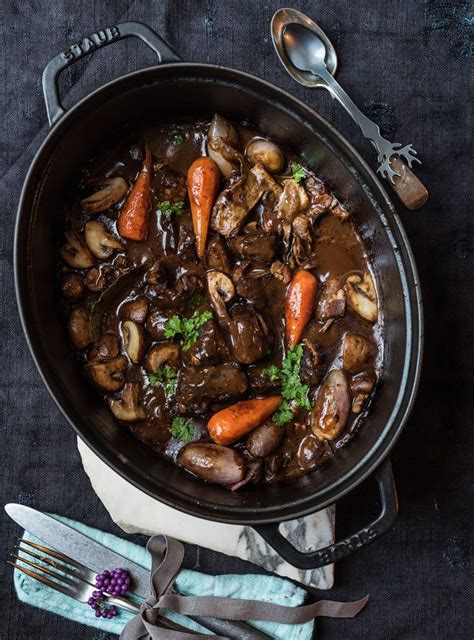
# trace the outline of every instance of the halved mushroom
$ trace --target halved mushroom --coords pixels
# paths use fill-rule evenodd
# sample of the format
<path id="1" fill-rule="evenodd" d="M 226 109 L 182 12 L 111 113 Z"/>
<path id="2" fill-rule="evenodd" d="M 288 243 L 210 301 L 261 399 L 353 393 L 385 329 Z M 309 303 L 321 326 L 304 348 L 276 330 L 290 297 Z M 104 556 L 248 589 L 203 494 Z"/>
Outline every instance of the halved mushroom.
<path id="1" fill-rule="evenodd" d="M 119 250 L 123 248 L 121 242 L 108 232 L 104 224 L 96 220 L 89 220 L 85 226 L 85 240 L 87 245 L 94 256 L 100 259 L 105 259 L 111 256 L 115 250 Z"/>
<path id="2" fill-rule="evenodd" d="M 97 267 L 93 267 L 87 271 L 85 279 L 85 284 L 89 290 L 96 293 L 103 290 L 108 282 L 105 277 Z"/>
<path id="3" fill-rule="evenodd" d="M 121 305 L 119 314 L 122 320 L 131 320 L 139 324 L 143 323 L 146 319 L 149 307 L 149 299 L 145 296 L 140 296 Z"/>
<path id="4" fill-rule="evenodd" d="M 100 187 L 98 191 L 83 199 L 80 202 L 82 209 L 87 213 L 97 213 L 107 209 L 121 200 L 126 195 L 128 188 L 126 180 L 121 177 L 113 177 L 98 181 L 97 184 Z"/>
<path id="5" fill-rule="evenodd" d="M 109 398 L 108 401 L 110 408 L 117 419 L 127 422 L 132 422 L 146 419 L 146 413 L 144 408 L 139 402 L 139 385 L 136 383 L 127 383 L 122 391 L 120 400 Z"/>
<path id="6" fill-rule="evenodd" d="M 283 169 L 285 161 L 283 153 L 276 144 L 264 138 L 256 137 L 251 140 L 247 145 L 245 153 L 252 165 L 259 163 L 263 165 L 270 173 L 278 173 Z"/>
<path id="7" fill-rule="evenodd" d="M 61 290 L 65 298 L 73 302 L 78 301 L 82 296 L 84 292 L 84 283 L 83 276 L 78 273 L 66 273 L 61 279 Z"/>
<path id="8" fill-rule="evenodd" d="M 71 230 L 65 232 L 66 241 L 61 248 L 59 252 L 62 259 L 71 267 L 81 269 L 85 269 L 93 266 L 94 261 L 91 253 L 86 245 L 77 233 Z"/>
<path id="9" fill-rule="evenodd" d="M 94 383 L 100 388 L 110 392 L 114 392 L 120 390 L 123 386 L 125 382 L 125 375 L 127 364 L 126 356 L 120 356 L 116 358 L 102 362 L 92 363 L 86 365 L 86 369 Z"/>
<path id="10" fill-rule="evenodd" d="M 207 274 L 207 282 L 210 299 L 219 321 L 226 323 L 229 319 L 226 307 L 226 303 L 230 302 L 235 295 L 235 287 L 231 279 L 225 274 L 219 271 L 209 271 Z"/>
<path id="11" fill-rule="evenodd" d="M 322 384 L 320 388 L 313 408 L 311 414 L 311 427 L 313 432 L 319 439 L 326 440 L 333 440 L 339 436 L 343 430 L 347 422 L 350 411 L 350 394 L 349 385 L 346 376 L 342 370 L 338 369 L 334 369 L 329 372 Z"/>
<path id="12" fill-rule="evenodd" d="M 157 344 L 152 347 L 148 353 L 146 358 L 145 365 L 146 370 L 150 373 L 156 372 L 157 368 L 165 364 L 175 367 L 178 366 L 180 349 L 179 345 L 174 343 L 164 343 L 160 344 Z"/>
<path id="13" fill-rule="evenodd" d="M 237 147 L 239 140 L 238 135 L 234 127 L 226 120 L 222 116 L 215 114 L 212 120 L 207 134 L 208 142 L 208 154 L 217 164 L 224 178 L 228 179 L 237 165 L 232 163 L 224 154 L 220 148 L 223 144 L 232 147 Z"/>
<path id="14" fill-rule="evenodd" d="M 348 305 L 363 318 L 371 322 L 376 322 L 378 315 L 378 310 L 377 295 L 371 274 L 366 270 L 362 277 L 358 275 L 352 275 L 347 278 L 344 287 L 346 293 Z"/>
<path id="15" fill-rule="evenodd" d="M 131 361 L 136 364 L 140 362 L 144 354 L 145 348 L 145 336 L 142 327 L 131 320 L 128 320 L 122 323 L 121 328 L 124 347 Z"/>
<path id="16" fill-rule="evenodd" d="M 75 348 L 79 350 L 85 349 L 92 341 L 92 337 L 90 327 L 90 319 L 89 312 L 83 307 L 77 307 L 73 309 L 69 318 L 68 325 L 69 334 Z"/>
<path id="17" fill-rule="evenodd" d="M 377 352 L 376 345 L 366 337 L 356 334 L 347 333 L 344 337 L 343 342 L 343 368 L 350 373 L 357 373 L 365 369 L 372 364 Z"/>

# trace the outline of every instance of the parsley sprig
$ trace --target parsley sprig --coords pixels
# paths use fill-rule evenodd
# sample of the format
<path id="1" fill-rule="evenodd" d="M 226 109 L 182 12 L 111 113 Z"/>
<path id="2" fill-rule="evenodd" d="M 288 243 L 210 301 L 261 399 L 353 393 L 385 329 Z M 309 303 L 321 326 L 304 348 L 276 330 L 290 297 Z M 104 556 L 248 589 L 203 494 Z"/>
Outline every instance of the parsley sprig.
<path id="1" fill-rule="evenodd" d="M 282 367 L 279 368 L 274 365 L 262 370 L 273 381 L 277 380 L 281 382 L 282 394 L 283 399 L 280 404 L 272 419 L 277 425 L 282 425 L 291 420 L 293 416 L 291 406 L 301 407 L 310 410 L 312 406 L 308 396 L 309 389 L 308 385 L 302 383 L 300 378 L 301 366 L 301 360 L 303 353 L 303 346 L 299 343 L 289 351 L 282 363 Z"/>
<path id="2" fill-rule="evenodd" d="M 290 169 L 292 172 L 294 180 L 299 184 L 300 182 L 308 177 L 308 173 L 304 167 L 298 163 L 294 162 L 290 162 Z"/>
<path id="3" fill-rule="evenodd" d="M 166 397 L 170 397 L 174 395 L 176 391 L 178 380 L 176 371 L 168 365 L 162 365 L 157 368 L 155 372 L 148 374 L 148 380 L 152 386 L 158 386 L 163 388 Z"/>
<path id="4" fill-rule="evenodd" d="M 199 329 L 205 322 L 212 318 L 212 312 L 208 311 L 201 312 L 195 311 L 191 318 L 183 318 L 177 315 L 172 316 L 166 323 L 164 327 L 164 334 L 166 338 L 172 338 L 178 335 L 183 344 L 183 351 L 188 351 L 198 338 L 199 336 Z"/>
<path id="5" fill-rule="evenodd" d="M 183 442 L 190 442 L 195 436 L 195 428 L 192 422 L 189 418 L 179 416 L 173 418 L 171 428 L 171 433 L 173 437 Z"/>
<path id="6" fill-rule="evenodd" d="M 184 136 L 183 135 L 178 129 L 173 129 L 175 130 L 170 131 L 169 136 L 170 141 L 174 144 L 176 145 L 180 145 L 184 140 Z"/>
<path id="7" fill-rule="evenodd" d="M 181 200 L 175 203 L 171 203 L 171 202 L 167 200 L 160 203 L 156 206 L 156 210 L 161 212 L 162 216 L 169 221 L 173 215 L 177 216 L 181 216 L 183 212 L 184 206 L 184 200 Z"/>

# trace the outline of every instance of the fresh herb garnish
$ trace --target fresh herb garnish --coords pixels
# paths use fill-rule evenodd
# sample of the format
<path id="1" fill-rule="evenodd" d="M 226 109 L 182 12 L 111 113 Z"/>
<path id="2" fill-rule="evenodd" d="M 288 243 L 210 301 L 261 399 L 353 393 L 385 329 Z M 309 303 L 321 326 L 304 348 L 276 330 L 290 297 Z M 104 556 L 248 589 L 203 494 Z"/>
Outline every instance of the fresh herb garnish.
<path id="1" fill-rule="evenodd" d="M 291 162 L 289 166 L 292 172 L 294 180 L 299 184 L 300 182 L 308 177 L 308 174 L 305 168 L 301 165 L 295 162 Z"/>
<path id="2" fill-rule="evenodd" d="M 168 365 L 162 365 L 157 368 L 155 372 L 148 374 L 148 380 L 152 386 L 159 386 L 163 388 L 166 397 L 169 397 L 175 394 L 178 380 L 176 371 Z"/>
<path id="3" fill-rule="evenodd" d="M 190 442 L 194 438 L 195 434 L 195 429 L 192 421 L 188 418 L 178 416 L 173 418 L 171 428 L 171 433 L 173 437 L 183 442 Z"/>
<path id="4" fill-rule="evenodd" d="M 206 321 L 212 318 L 212 312 L 208 311 L 200 313 L 196 310 L 191 318 L 183 318 L 177 315 L 172 316 L 166 323 L 164 327 L 164 334 L 166 338 L 172 338 L 179 334 L 183 343 L 183 350 L 187 352 L 199 337 L 199 329 Z"/>
<path id="5" fill-rule="evenodd" d="M 172 215 L 181 216 L 183 212 L 184 204 L 184 200 L 181 200 L 175 203 L 171 203 L 171 202 L 167 200 L 162 202 L 157 205 L 156 210 L 161 212 L 162 216 L 167 220 L 171 219 Z"/>
<path id="6" fill-rule="evenodd" d="M 179 130 L 175 129 L 175 130 L 170 131 L 169 138 L 172 143 L 176 145 L 180 145 L 184 140 L 184 136 L 183 135 Z"/>
<path id="7" fill-rule="evenodd" d="M 309 387 L 301 382 L 300 376 L 301 368 L 301 360 L 303 353 L 303 346 L 299 343 L 289 351 L 282 363 L 282 367 L 279 368 L 274 365 L 262 370 L 272 381 L 277 380 L 281 382 L 282 394 L 283 399 L 272 418 L 276 424 L 281 425 L 291 420 L 293 416 L 291 409 L 291 405 L 307 409 L 311 409 L 312 405 L 308 397 Z"/>
<path id="8" fill-rule="evenodd" d="M 188 307 L 193 311 L 202 306 L 207 305 L 208 305 L 208 300 L 205 295 L 197 293 L 193 295 L 190 299 L 188 303 Z"/>

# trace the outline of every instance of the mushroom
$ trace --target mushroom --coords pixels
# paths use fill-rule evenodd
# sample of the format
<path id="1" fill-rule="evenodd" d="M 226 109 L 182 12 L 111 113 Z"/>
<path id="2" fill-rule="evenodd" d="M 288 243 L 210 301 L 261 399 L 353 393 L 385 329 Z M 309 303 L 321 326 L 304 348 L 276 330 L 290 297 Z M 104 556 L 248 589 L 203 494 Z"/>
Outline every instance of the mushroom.
<path id="1" fill-rule="evenodd" d="M 245 153 L 252 165 L 259 163 L 263 165 L 270 173 L 279 173 L 283 168 L 285 162 L 283 153 L 276 144 L 264 138 L 256 137 L 251 140 L 247 145 Z"/>
<path id="2" fill-rule="evenodd" d="M 87 271 L 85 281 L 86 285 L 89 290 L 93 292 L 97 292 L 102 291 L 105 287 L 107 283 L 105 276 L 101 273 L 99 269 L 94 267 Z"/>
<path id="3" fill-rule="evenodd" d="M 216 444 L 204 443 L 193 443 L 184 447 L 178 456 L 178 460 L 181 465 L 199 477 L 206 481 L 225 485 L 233 485 L 242 481 L 245 477 L 245 461 L 242 455 L 232 448 Z"/>
<path id="4" fill-rule="evenodd" d="M 154 373 L 159 366 L 166 364 L 176 367 L 178 365 L 180 348 L 178 344 L 172 343 L 163 343 L 161 344 L 157 344 L 152 347 L 146 356 L 145 367 L 149 373 Z"/>
<path id="5" fill-rule="evenodd" d="M 123 248 L 121 243 L 110 233 L 107 230 L 103 223 L 96 220 L 89 220 L 85 226 L 85 240 L 87 245 L 94 256 L 100 259 L 105 259 L 111 256 L 115 250 L 119 250 Z"/>
<path id="6" fill-rule="evenodd" d="M 312 434 L 309 434 L 302 439 L 298 448 L 297 457 L 299 466 L 305 470 L 309 470 L 319 465 L 329 453 L 327 446 Z"/>
<path id="7" fill-rule="evenodd" d="M 140 324 L 146 320 L 149 306 L 149 299 L 145 296 L 140 296 L 132 300 L 125 302 L 120 308 L 120 318 L 123 320 L 130 320 Z"/>
<path id="8" fill-rule="evenodd" d="M 75 348 L 79 350 L 85 349 L 92 341 L 92 337 L 90 329 L 90 319 L 89 312 L 83 307 L 77 307 L 73 309 L 69 318 L 68 325 L 69 334 Z"/>
<path id="9" fill-rule="evenodd" d="M 119 338 L 117 334 L 113 332 L 105 332 L 92 346 L 89 355 L 89 362 L 93 362 L 109 360 L 118 357 L 120 348 Z"/>
<path id="10" fill-rule="evenodd" d="M 373 323 L 377 320 L 378 312 L 377 296 L 373 280 L 371 274 L 366 270 L 362 277 L 358 275 L 352 275 L 347 278 L 344 286 L 349 306 L 358 314 L 363 318 Z"/>
<path id="11" fill-rule="evenodd" d="M 225 156 L 221 147 L 226 145 L 232 147 L 236 147 L 239 142 L 238 135 L 234 127 L 226 120 L 222 116 L 215 114 L 211 122 L 207 135 L 208 143 L 207 147 L 209 156 L 216 162 L 224 178 L 228 179 L 236 166 L 229 160 Z"/>
<path id="12" fill-rule="evenodd" d="M 376 382 L 376 374 L 371 370 L 369 371 L 365 371 L 358 374 L 353 377 L 351 383 L 351 390 L 354 397 L 352 404 L 352 412 L 357 414 L 361 412 L 364 403 L 370 394 Z"/>
<path id="13" fill-rule="evenodd" d="M 140 362 L 144 354 L 145 348 L 145 338 L 143 328 L 131 320 L 127 320 L 122 323 L 121 328 L 124 347 L 131 361 L 136 364 Z"/>
<path id="14" fill-rule="evenodd" d="M 347 422 L 350 411 L 350 394 L 348 381 L 343 371 L 339 369 L 333 369 L 327 375 L 320 388 L 313 408 L 311 414 L 311 427 L 314 434 L 321 440 L 333 440 L 339 436 L 343 430 Z"/>
<path id="15" fill-rule="evenodd" d="M 125 382 L 125 375 L 127 364 L 127 359 L 123 355 L 116 358 L 102 362 L 91 363 L 86 365 L 86 369 L 94 383 L 99 387 L 110 392 L 114 392 L 120 390 L 123 386 Z"/>
<path id="16" fill-rule="evenodd" d="M 252 457 L 266 457 L 274 451 L 280 444 L 285 434 L 284 429 L 280 426 L 276 425 L 273 421 L 267 421 L 255 429 L 247 436 L 246 443 L 246 449 Z"/>
<path id="17" fill-rule="evenodd" d="M 66 242 L 64 243 L 59 252 L 62 259 L 71 267 L 81 269 L 85 269 L 93 266 L 94 261 L 91 253 L 86 245 L 75 231 L 70 230 L 65 233 Z"/>
<path id="18" fill-rule="evenodd" d="M 375 344 L 366 337 L 356 334 L 347 333 L 344 337 L 343 342 L 343 368 L 350 373 L 358 373 L 372 364 L 377 352 Z"/>
<path id="19" fill-rule="evenodd" d="M 124 387 L 122 391 L 120 400 L 112 398 L 108 398 L 109 407 L 117 419 L 127 422 L 132 422 L 146 419 L 146 413 L 144 408 L 139 402 L 139 385 L 136 383 L 127 383 Z"/>
<path id="20" fill-rule="evenodd" d="M 81 200 L 80 204 L 83 210 L 87 213 L 97 213 L 107 209 L 121 200 L 127 192 L 128 188 L 126 180 L 121 177 L 112 177 L 97 181 L 100 190 Z"/>
<path id="21" fill-rule="evenodd" d="M 227 322 L 229 318 L 226 308 L 226 303 L 231 301 L 235 295 L 235 287 L 231 279 L 225 274 L 219 271 L 209 271 L 207 274 L 207 282 L 210 299 L 219 321 Z"/>
<path id="22" fill-rule="evenodd" d="M 65 298 L 72 302 L 77 302 L 82 296 L 84 292 L 84 283 L 83 276 L 78 273 L 66 273 L 61 279 L 61 290 Z"/>

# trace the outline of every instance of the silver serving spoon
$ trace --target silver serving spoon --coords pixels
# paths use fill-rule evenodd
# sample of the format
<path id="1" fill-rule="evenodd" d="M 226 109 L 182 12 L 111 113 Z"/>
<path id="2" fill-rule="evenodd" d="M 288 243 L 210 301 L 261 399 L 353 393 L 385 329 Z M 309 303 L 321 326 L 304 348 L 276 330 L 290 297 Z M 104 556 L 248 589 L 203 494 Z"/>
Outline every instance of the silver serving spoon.
<path id="1" fill-rule="evenodd" d="M 272 36 L 275 48 L 282 64 L 294 79 L 305 86 L 326 88 L 342 105 L 360 127 L 364 135 L 374 146 L 378 153 L 378 173 L 390 181 L 398 196 L 409 209 L 416 209 L 423 205 L 428 197 L 428 192 L 422 183 L 410 169 L 414 161 L 420 162 L 416 156 L 416 152 L 411 145 L 402 146 L 398 143 L 392 143 L 381 136 L 379 126 L 362 113 L 333 76 L 337 67 L 337 57 L 335 49 L 326 34 L 309 18 L 298 11 L 291 9 L 281 9 L 274 14 L 272 21 Z"/>

